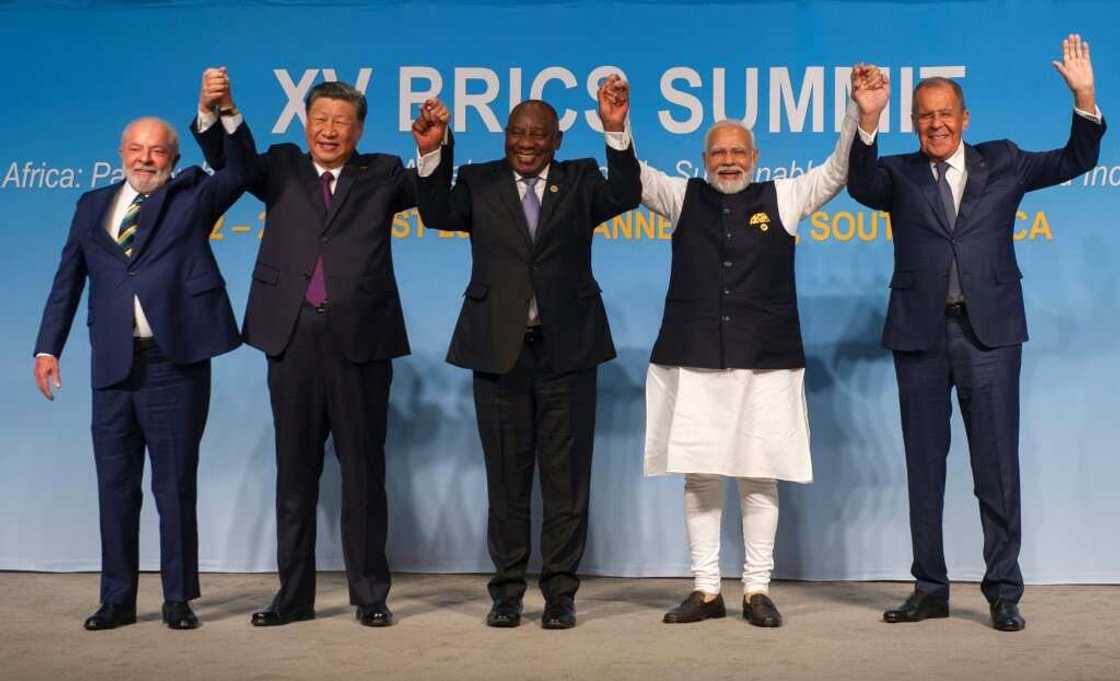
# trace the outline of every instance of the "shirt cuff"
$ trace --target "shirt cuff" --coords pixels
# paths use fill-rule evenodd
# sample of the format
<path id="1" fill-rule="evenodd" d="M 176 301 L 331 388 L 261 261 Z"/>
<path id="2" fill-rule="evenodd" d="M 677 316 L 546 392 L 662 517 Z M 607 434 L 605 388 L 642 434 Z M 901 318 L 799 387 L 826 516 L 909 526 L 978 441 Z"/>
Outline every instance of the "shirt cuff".
<path id="1" fill-rule="evenodd" d="M 864 144 L 868 146 L 872 145 L 875 141 L 877 134 L 877 130 L 873 132 L 869 133 L 863 130 L 862 127 L 857 127 L 858 132 L 861 139 Z"/>
<path id="2" fill-rule="evenodd" d="M 35 355 L 35 358 L 46 357 L 56 358 L 54 354 L 49 353 L 41 352 Z"/>
<path id="3" fill-rule="evenodd" d="M 1103 115 L 1098 107 L 1095 107 L 1095 112 L 1089 112 L 1075 107 L 1074 112 L 1078 115 L 1096 124 L 1100 124 L 1103 118 Z"/>
<path id="4" fill-rule="evenodd" d="M 210 128 L 213 124 L 217 122 L 218 118 L 214 113 L 208 110 L 202 110 L 200 109 L 197 114 L 197 124 L 196 126 L 199 133 L 203 133 Z"/>
<path id="5" fill-rule="evenodd" d="M 630 147 L 631 139 L 629 121 L 627 121 L 625 130 L 620 132 L 618 131 L 606 131 L 604 134 L 607 146 L 617 151 L 624 151 Z"/>
<path id="6" fill-rule="evenodd" d="M 442 158 L 442 146 L 426 154 L 421 155 L 418 149 L 417 156 L 417 170 L 419 177 L 423 178 L 432 175 L 438 167 Z"/>

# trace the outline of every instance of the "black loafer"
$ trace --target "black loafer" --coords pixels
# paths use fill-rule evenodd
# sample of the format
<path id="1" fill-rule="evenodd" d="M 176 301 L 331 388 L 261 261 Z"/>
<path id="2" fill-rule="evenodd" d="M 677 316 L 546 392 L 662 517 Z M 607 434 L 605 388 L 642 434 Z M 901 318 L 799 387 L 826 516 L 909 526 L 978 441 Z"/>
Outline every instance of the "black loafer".
<path id="1" fill-rule="evenodd" d="M 107 603 L 101 605 L 98 610 L 84 621 L 84 628 L 91 631 L 106 630 L 112 629 L 137 622 L 135 609 L 115 604 Z"/>
<path id="2" fill-rule="evenodd" d="M 714 618 L 722 618 L 726 616 L 726 610 L 722 595 L 717 594 L 716 598 L 710 601 L 706 601 L 704 592 L 697 590 L 690 593 L 681 604 L 665 613 L 663 623 L 692 623 Z"/>
<path id="3" fill-rule="evenodd" d="M 279 626 L 286 625 L 293 622 L 310 620 L 315 618 L 315 611 L 298 611 L 294 613 L 282 613 L 271 606 L 265 610 L 254 612 L 251 617 L 251 624 L 258 627 Z"/>
<path id="4" fill-rule="evenodd" d="M 990 610 L 993 626 L 996 630 L 1007 632 L 1014 632 L 1023 630 L 1026 624 L 1025 620 L 1020 613 L 1016 603 L 1000 600 L 998 600 L 991 604 Z"/>
<path id="5" fill-rule="evenodd" d="M 743 604 L 743 617 L 753 625 L 761 627 L 780 627 L 782 623 L 782 617 L 772 600 L 764 593 L 755 593 L 748 598 L 744 595 Z"/>
<path id="6" fill-rule="evenodd" d="M 393 614 L 385 604 L 369 606 L 359 606 L 356 610 L 356 618 L 362 626 L 375 627 L 386 627 L 394 624 Z"/>
<path id="7" fill-rule="evenodd" d="M 167 601 L 163 604 L 161 614 L 162 620 L 170 629 L 181 630 L 196 629 L 199 625 L 199 620 L 191 608 L 188 602 Z"/>
<path id="8" fill-rule="evenodd" d="M 570 598 L 557 598 L 546 602 L 541 624 L 543 629 L 570 629 L 576 625 L 576 615 L 574 601 Z"/>
<path id="9" fill-rule="evenodd" d="M 899 608 L 884 611 L 883 616 L 884 621 L 890 623 L 915 622 L 933 618 L 945 618 L 949 616 L 949 610 L 947 601 L 937 599 L 924 592 L 915 590 Z"/>
<path id="10" fill-rule="evenodd" d="M 491 627 L 502 628 L 511 628 L 519 626 L 521 620 L 522 604 L 520 600 L 505 600 L 495 601 L 490 611 L 486 617 L 486 625 Z"/>

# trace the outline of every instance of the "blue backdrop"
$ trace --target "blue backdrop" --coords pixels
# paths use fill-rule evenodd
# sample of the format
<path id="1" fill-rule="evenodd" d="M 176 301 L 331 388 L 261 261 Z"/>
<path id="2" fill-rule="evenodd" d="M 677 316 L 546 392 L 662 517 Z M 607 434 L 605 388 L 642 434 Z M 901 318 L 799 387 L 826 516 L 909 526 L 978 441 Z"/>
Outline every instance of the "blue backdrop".
<path id="1" fill-rule="evenodd" d="M 606 66 L 621 69 L 633 84 L 632 122 L 641 159 L 677 175 L 698 174 L 703 132 L 717 117 L 745 117 L 757 133 L 762 179 L 797 173 L 822 162 L 833 146 L 845 96 L 846 68 L 861 60 L 887 67 L 895 84 L 881 144 L 886 154 L 917 148 L 908 120 L 909 89 L 923 74 L 961 77 L 973 118 L 965 140 L 1011 137 L 1027 150 L 1061 146 L 1068 133 L 1071 97 L 1051 65 L 1065 33 L 1079 31 L 1091 42 L 1104 114 L 1120 112 L 1120 10 L 1113 2 L 863 2 L 853 1 L 756 3 L 446 3 L 319 7 L 305 4 L 61 3 L 44 10 L 15 2 L 0 8 L 0 51 L 8 89 L 0 118 L 0 285 L 5 303 L 0 338 L 0 569 L 86 570 L 99 568 L 96 490 L 89 433 L 88 343 L 82 306 L 62 360 L 65 389 L 51 404 L 33 387 L 31 352 L 39 317 L 77 197 L 117 179 L 119 132 L 129 118 L 154 113 L 186 127 L 194 112 L 201 70 L 217 64 L 229 67 L 236 99 L 261 144 L 303 140 L 302 93 L 321 79 L 343 79 L 364 87 L 371 106 L 361 149 L 414 156 L 408 125 L 415 103 L 434 93 L 452 105 L 461 162 L 501 156 L 501 125 L 513 102 L 543 93 L 564 115 L 566 157 L 604 156 L 594 120 L 593 82 Z M 1120 552 L 1114 527 L 1120 515 L 1120 462 L 1116 457 L 1120 338 L 1117 220 L 1120 148 L 1111 132 L 1096 171 L 1067 185 L 1027 196 L 1016 226 L 1031 336 L 1024 353 L 1022 418 L 1023 568 L 1028 582 L 1120 582 Z M 879 340 L 893 258 L 887 219 L 841 195 L 801 225 L 798 271 L 816 483 L 783 486 L 776 575 L 804 579 L 908 578 L 910 556 L 904 467 L 893 367 Z M 484 470 L 475 426 L 469 373 L 442 362 L 470 269 L 466 239 L 422 228 L 414 213 L 397 217 L 394 254 L 414 354 L 395 363 L 388 450 L 391 517 L 390 557 L 395 570 L 486 571 Z M 595 271 L 602 288 L 620 357 L 602 367 L 587 573 L 680 576 L 688 573 L 680 479 L 641 477 L 644 373 L 659 323 L 669 264 L 668 225 L 642 208 L 602 227 L 595 238 Z M 214 393 L 199 475 L 202 567 L 209 570 L 274 570 L 273 436 L 261 353 L 245 347 L 214 362 Z M 945 521 L 951 576 L 974 580 L 982 573 L 981 536 L 961 424 L 956 420 Z M 212 241 L 240 317 L 264 217 L 261 204 L 247 196 L 216 227 Z M 322 568 L 340 568 L 338 470 L 332 458 L 324 472 L 318 556 Z M 724 574 L 736 576 L 742 558 L 736 503 L 724 519 Z M 144 510 L 142 564 L 159 568 L 155 514 L 150 499 Z M 188 135 L 182 166 L 202 161 Z"/>

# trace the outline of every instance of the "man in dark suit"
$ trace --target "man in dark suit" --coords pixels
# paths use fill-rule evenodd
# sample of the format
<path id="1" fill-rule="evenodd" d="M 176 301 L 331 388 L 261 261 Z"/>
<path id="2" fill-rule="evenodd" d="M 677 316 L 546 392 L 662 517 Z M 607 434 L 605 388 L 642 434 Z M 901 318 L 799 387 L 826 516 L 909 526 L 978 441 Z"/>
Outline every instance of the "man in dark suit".
<path id="1" fill-rule="evenodd" d="M 1096 104 L 1088 44 L 1073 34 L 1063 42 L 1063 60 L 1053 62 L 1074 95 L 1075 110 L 1069 139 L 1064 148 L 1046 152 L 1025 152 L 1006 139 L 972 146 L 960 141 L 970 118 L 958 83 L 936 77 L 920 81 L 913 94 L 913 119 L 920 145 L 920 152 L 879 158 L 874 134 L 890 88 L 864 91 L 859 138 L 852 146 L 848 188 L 853 198 L 874 209 L 890 211 L 896 259 L 882 344 L 894 351 L 907 465 L 915 590 L 902 606 L 883 613 L 887 622 L 910 622 L 948 615 L 949 583 L 943 550 L 942 517 L 947 458 L 950 442 L 950 390 L 955 386 L 967 433 L 976 495 L 980 502 L 986 572 L 980 587 L 989 602 L 994 628 L 1014 632 L 1026 626 L 1017 606 L 1024 588 L 1018 561 L 1021 539 L 1018 451 L 1021 345 L 1027 338 L 1022 291 L 1012 238 L 1016 211 L 1025 192 L 1062 183 L 1090 170 L 1096 163 L 1105 126 Z"/>
<path id="2" fill-rule="evenodd" d="M 391 227 L 394 214 L 415 206 L 415 171 L 406 171 L 397 156 L 355 153 L 367 110 L 365 96 L 347 83 L 323 82 L 311 90 L 306 101 L 306 139 L 310 154 L 293 144 L 277 144 L 253 158 L 256 171 L 247 189 L 266 204 L 267 221 L 253 275 L 243 328 L 244 342 L 265 352 L 275 431 L 277 471 L 276 496 L 278 567 L 281 587 L 269 606 L 251 616 L 255 626 L 270 626 L 314 618 L 316 510 L 326 439 L 332 434 L 342 474 L 341 528 L 350 599 L 363 626 L 388 626 L 394 622 L 386 601 L 391 581 L 386 553 L 387 521 L 384 444 L 393 358 L 410 353 L 391 259 Z M 209 164 L 218 169 L 225 163 L 211 113 L 201 109 L 192 130 Z M 422 151 L 438 148 L 441 140 L 416 137 Z M 231 96 L 225 97 L 220 110 L 236 110 Z"/>
<path id="3" fill-rule="evenodd" d="M 591 267 L 592 232 L 598 224 L 638 205 L 641 196 L 640 169 L 624 128 L 628 105 L 627 86 L 615 76 L 599 90 L 599 114 L 608 136 L 608 179 L 604 178 L 595 160 L 553 161 L 562 139 L 555 110 L 542 100 L 523 101 L 511 111 L 505 130 L 505 160 L 460 167 L 456 186 L 451 190 L 452 146 L 446 146 L 435 173 L 420 180 L 419 208 L 427 225 L 470 232 L 473 261 L 472 273 L 448 355 L 448 362 L 474 371 L 474 397 L 488 480 L 488 548 L 497 570 L 488 587 L 494 604 L 486 620 L 490 626 L 509 627 L 519 625 L 530 549 L 530 500 L 535 460 L 540 461 L 543 510 L 540 587 L 547 601 L 541 626 L 561 630 L 575 625 L 574 596 L 579 584 L 576 572 L 585 546 L 595 415 L 597 365 L 616 356 L 603 304 Z M 442 129 L 434 117 L 430 128 Z"/>
<path id="4" fill-rule="evenodd" d="M 152 491 L 159 511 L 164 622 L 172 629 L 192 629 L 199 624 L 188 602 L 199 597 L 196 492 L 199 445 L 208 413 L 211 374 L 210 359 L 240 345 L 234 316 L 208 239 L 214 222 L 242 194 L 244 162 L 255 146 L 248 128 L 224 117 L 216 138 L 230 161 L 225 169 L 210 177 L 196 165 L 170 177 L 179 157 L 178 136 L 165 121 L 143 117 L 126 126 L 119 149 L 126 179 L 80 197 L 35 343 L 35 379 L 43 396 L 53 400 L 52 387 L 61 388 L 59 362 L 87 277 L 90 283 L 88 321 L 92 351 L 92 435 L 98 482 L 102 561 L 100 608 L 84 622 L 87 630 L 109 629 L 135 622 L 139 559 L 139 528 L 145 448 L 152 462 Z M 215 71 L 203 78 L 203 93 L 215 87 Z"/>

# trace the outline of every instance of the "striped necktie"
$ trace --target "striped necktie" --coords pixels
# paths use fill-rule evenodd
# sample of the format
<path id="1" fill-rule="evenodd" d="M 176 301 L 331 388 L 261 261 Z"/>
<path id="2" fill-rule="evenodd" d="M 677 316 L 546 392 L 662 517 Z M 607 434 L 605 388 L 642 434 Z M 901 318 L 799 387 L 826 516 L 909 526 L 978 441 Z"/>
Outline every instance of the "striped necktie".
<path id="1" fill-rule="evenodd" d="M 133 245 L 138 227 L 141 204 L 146 200 L 147 196 L 143 194 L 137 194 L 128 207 L 119 227 L 117 237 L 117 242 L 124 252 L 125 256 L 129 258 L 133 255 Z"/>

